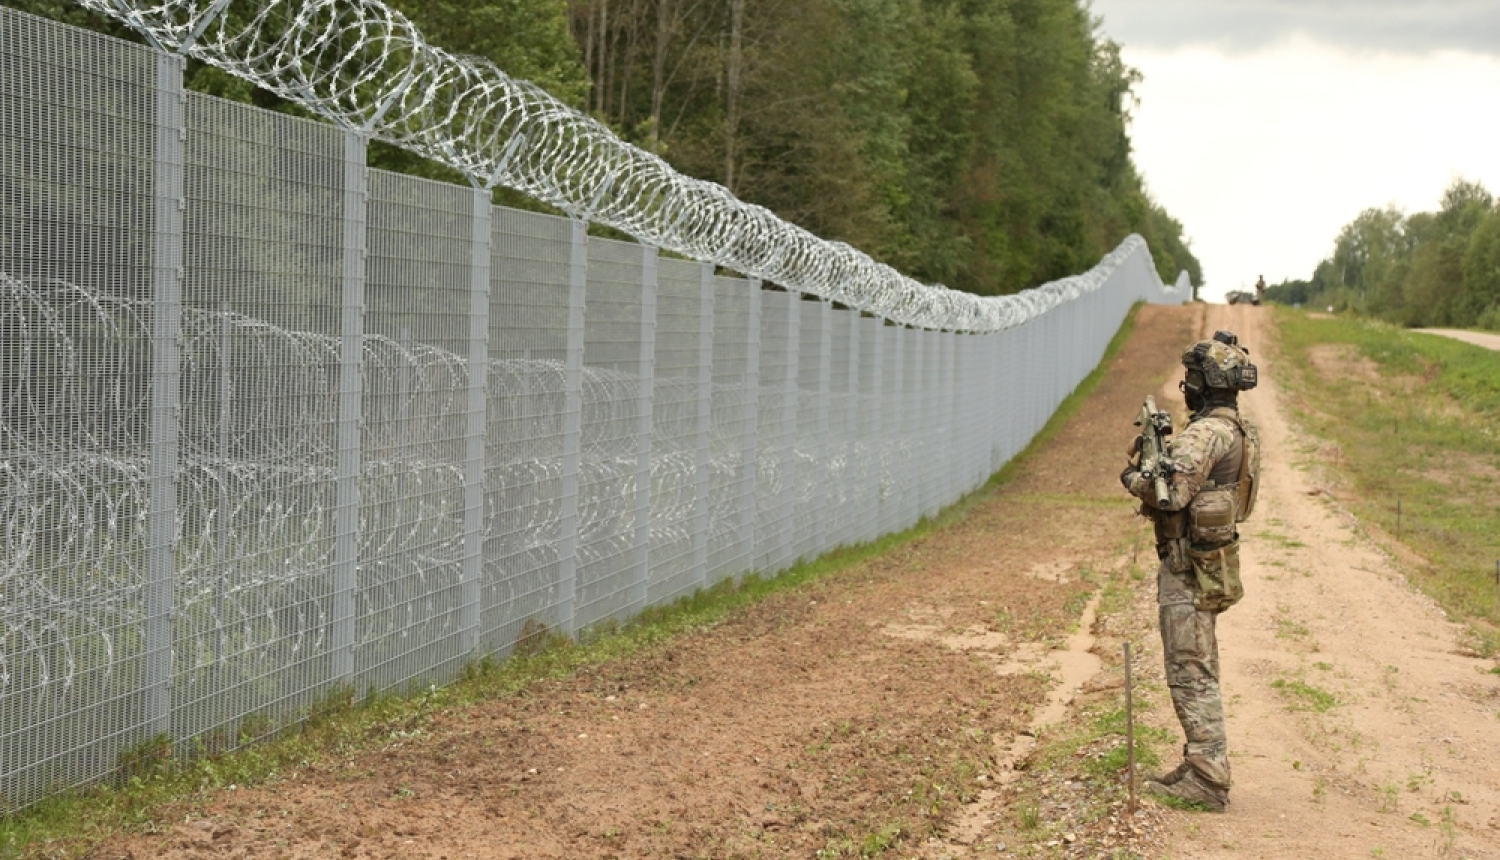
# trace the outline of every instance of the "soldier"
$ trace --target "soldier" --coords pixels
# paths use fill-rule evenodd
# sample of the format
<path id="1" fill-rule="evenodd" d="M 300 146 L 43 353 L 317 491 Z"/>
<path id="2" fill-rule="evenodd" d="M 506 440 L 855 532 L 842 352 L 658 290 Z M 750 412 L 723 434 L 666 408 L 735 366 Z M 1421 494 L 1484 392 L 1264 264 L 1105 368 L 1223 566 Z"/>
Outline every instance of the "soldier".
<path id="1" fill-rule="evenodd" d="M 1238 414 L 1237 393 L 1255 387 L 1259 373 L 1232 332 L 1220 331 L 1212 339 L 1194 343 L 1181 356 L 1186 375 L 1180 386 L 1192 415 L 1187 426 L 1172 440 L 1166 457 L 1167 503 L 1160 506 L 1154 486 L 1133 460 L 1120 477 L 1127 490 L 1142 500 L 1140 511 L 1154 522 L 1160 566 L 1158 572 L 1159 624 L 1170 696 L 1186 738 L 1183 762 L 1170 772 L 1147 781 L 1146 791 L 1190 801 L 1216 812 L 1226 809 L 1231 781 L 1225 734 L 1216 633 L 1216 616 L 1242 597 L 1236 524 L 1245 520 L 1253 508 L 1259 464 L 1259 437 L 1255 426 Z M 1141 449 L 1137 438 L 1131 454 Z"/>
<path id="2" fill-rule="evenodd" d="M 1259 275 L 1255 287 L 1254 305 L 1258 306 L 1263 302 L 1266 286 L 1263 275 Z"/>

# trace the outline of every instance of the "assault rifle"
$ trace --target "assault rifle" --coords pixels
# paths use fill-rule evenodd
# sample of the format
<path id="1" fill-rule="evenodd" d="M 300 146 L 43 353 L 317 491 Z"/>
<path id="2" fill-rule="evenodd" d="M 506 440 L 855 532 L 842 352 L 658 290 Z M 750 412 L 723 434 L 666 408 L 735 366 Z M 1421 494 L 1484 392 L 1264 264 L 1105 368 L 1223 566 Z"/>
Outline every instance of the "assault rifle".
<path id="1" fill-rule="evenodd" d="M 1167 460 L 1167 438 L 1173 432 L 1170 413 L 1157 410 L 1153 396 L 1147 396 L 1135 424 L 1142 431 L 1138 440 L 1139 470 L 1143 478 L 1153 483 L 1158 508 L 1165 508 L 1170 499 L 1167 480 L 1171 474 L 1171 464 Z"/>

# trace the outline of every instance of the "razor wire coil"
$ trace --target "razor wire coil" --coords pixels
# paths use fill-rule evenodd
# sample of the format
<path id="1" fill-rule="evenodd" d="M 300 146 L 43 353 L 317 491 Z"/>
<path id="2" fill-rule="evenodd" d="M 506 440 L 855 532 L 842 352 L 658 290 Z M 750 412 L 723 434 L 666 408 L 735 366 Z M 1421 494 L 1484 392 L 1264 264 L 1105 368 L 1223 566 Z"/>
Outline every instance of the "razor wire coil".
<path id="1" fill-rule="evenodd" d="M 455 168 L 480 187 L 508 186 L 581 219 L 602 223 L 659 247 L 917 328 L 978 333 L 1010 328 L 1101 286 L 1110 265 L 1009 296 L 984 297 L 918 282 L 842 242 L 824 240 L 760 207 L 740 200 L 719 184 L 682 175 L 657 156 L 621 140 L 604 125 L 561 102 L 530 82 L 514 79 L 485 59 L 456 55 L 428 43 L 410 20 L 378 0 L 265 0 L 242 25 L 232 26 L 223 0 L 76 0 L 80 5 L 122 21 L 160 47 L 184 53 L 305 106 L 335 122 Z M 1116 262 L 1145 244 L 1134 234 L 1104 260 Z"/>
<path id="2" fill-rule="evenodd" d="M 151 488 L 140 354 L 149 342 L 151 301 L 108 297 L 59 281 L 30 282 L 0 273 L 0 333 L 23 362 L 0 377 L 0 440 L 0 605 L 0 694 L 20 684 L 11 655 L 26 655 L 25 688 L 70 690 L 80 663 L 113 667 L 118 630 L 141 623 L 139 597 L 146 579 L 140 551 Z M 178 614 L 195 622 L 177 648 L 189 668 L 220 660 L 226 641 L 244 659 L 280 646 L 295 652 L 323 649 L 330 620 L 308 588 L 331 563 L 339 337 L 282 327 L 235 312 L 184 308 L 181 388 L 184 394 L 176 531 Z M 441 590 L 422 581 L 456 580 L 463 553 L 463 465 L 420 441 L 458 437 L 468 385 L 469 360 L 444 349 L 365 334 L 361 375 L 365 382 L 358 543 L 361 566 L 357 643 L 425 623 L 453 624 L 445 614 L 425 612 L 411 596 Z M 689 541 L 698 488 L 697 453 L 663 421 L 654 425 L 649 471 L 640 475 L 639 442 L 619 429 L 636 423 L 643 378 L 628 372 L 586 365 L 582 371 L 582 434 L 577 531 L 581 566 L 631 550 L 637 480 L 650 481 L 649 535 L 653 545 Z M 484 538 L 498 559 L 542 551 L 554 544 L 561 525 L 562 450 L 538 451 L 528 440 L 547 437 L 564 406 L 567 373 L 560 360 L 491 359 L 485 375 L 491 419 L 485 457 Z M 710 500 L 709 534 L 732 533 L 740 513 L 732 497 Z M 781 451 L 766 447 L 758 457 L 759 482 L 774 493 L 783 483 Z M 715 445 L 709 472 L 736 475 L 744 452 Z M 255 406 L 267 390 L 290 411 L 270 425 Z M 656 395 L 683 400 L 696 383 L 659 378 Z M 737 385 L 714 384 L 713 397 L 734 403 L 754 396 Z M 96 403 L 86 421 L 68 401 Z M 529 430 L 516 424 L 524 409 L 536 410 Z M 801 491 L 809 493 L 817 480 L 803 476 Z M 793 451 L 798 460 L 817 466 L 809 453 Z M 88 661 L 74 655 L 80 647 L 96 654 Z"/>

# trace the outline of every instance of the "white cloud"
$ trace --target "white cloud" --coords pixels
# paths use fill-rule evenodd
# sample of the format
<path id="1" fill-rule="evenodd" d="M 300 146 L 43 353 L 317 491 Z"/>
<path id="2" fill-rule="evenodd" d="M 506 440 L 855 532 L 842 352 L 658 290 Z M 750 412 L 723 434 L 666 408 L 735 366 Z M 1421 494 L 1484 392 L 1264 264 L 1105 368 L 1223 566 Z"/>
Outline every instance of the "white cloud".
<path id="1" fill-rule="evenodd" d="M 1254 51 L 1299 35 L 1318 42 L 1354 51 L 1413 53 L 1459 50 L 1500 56 L 1500 4 L 1492 0 L 1093 0 L 1093 11 L 1104 18 L 1104 31 L 1118 42 L 1140 49 L 1167 50 L 1190 46 L 1209 46 L 1228 52 Z"/>
<path id="2" fill-rule="evenodd" d="M 1260 51 L 1236 54 L 1201 47 L 1164 52 L 1125 46 L 1124 59 L 1144 72 L 1132 131 L 1137 163 L 1154 195 L 1183 226 L 1205 270 L 1206 298 L 1251 285 L 1261 273 L 1270 282 L 1309 276 L 1320 259 L 1330 254 L 1338 230 L 1365 208 L 1394 204 L 1409 212 L 1435 209 L 1442 191 L 1457 174 L 1483 182 L 1494 193 L 1500 187 L 1500 58 L 1455 52 L 1414 55 L 1374 55 L 1348 51 L 1296 37 Z"/>

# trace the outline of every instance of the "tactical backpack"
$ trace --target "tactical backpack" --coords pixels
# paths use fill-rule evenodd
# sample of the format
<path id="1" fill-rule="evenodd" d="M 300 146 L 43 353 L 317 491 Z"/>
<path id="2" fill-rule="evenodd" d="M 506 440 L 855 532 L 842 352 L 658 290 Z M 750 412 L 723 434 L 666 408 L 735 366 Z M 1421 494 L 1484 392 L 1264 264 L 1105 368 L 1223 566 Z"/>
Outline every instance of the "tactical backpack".
<path id="1" fill-rule="evenodd" d="M 1258 493 L 1261 447 L 1258 429 L 1249 419 L 1239 418 L 1239 424 L 1243 437 L 1244 451 L 1237 488 L 1236 511 L 1236 522 L 1246 522 L 1253 512 Z"/>

